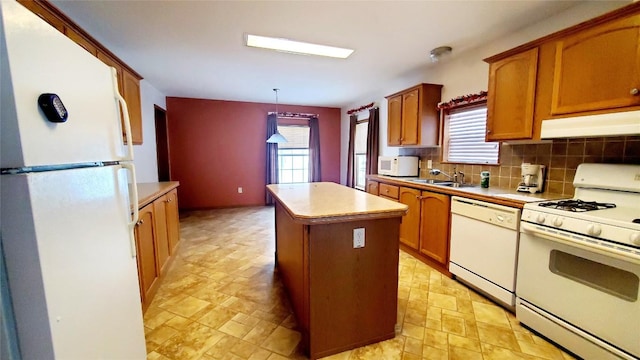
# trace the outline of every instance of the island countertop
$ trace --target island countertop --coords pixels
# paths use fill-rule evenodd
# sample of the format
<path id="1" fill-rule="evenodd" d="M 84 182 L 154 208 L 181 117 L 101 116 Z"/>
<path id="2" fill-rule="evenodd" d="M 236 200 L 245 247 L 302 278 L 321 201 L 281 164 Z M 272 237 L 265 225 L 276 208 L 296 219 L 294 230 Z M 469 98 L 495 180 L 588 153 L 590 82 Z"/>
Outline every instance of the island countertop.
<path id="1" fill-rule="evenodd" d="M 408 210 L 408 206 L 401 203 L 392 201 L 341 185 L 329 182 L 316 182 L 314 183 L 284 184 L 275 184 L 267 185 L 268 191 L 277 199 L 296 222 L 307 224 L 330 223 L 404 216 Z"/>

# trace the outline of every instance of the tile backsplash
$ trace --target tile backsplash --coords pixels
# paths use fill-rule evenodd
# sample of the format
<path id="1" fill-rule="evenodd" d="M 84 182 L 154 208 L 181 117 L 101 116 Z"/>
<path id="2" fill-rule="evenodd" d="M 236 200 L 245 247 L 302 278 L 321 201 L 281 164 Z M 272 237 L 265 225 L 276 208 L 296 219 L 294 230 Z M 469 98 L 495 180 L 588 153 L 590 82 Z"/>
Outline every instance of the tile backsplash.
<path id="1" fill-rule="evenodd" d="M 437 168 L 447 173 L 452 173 L 454 166 L 460 171 L 465 172 L 465 182 L 480 184 L 480 171 L 490 171 L 490 186 L 515 189 L 521 180 L 521 171 L 520 164 L 525 163 L 546 165 L 544 192 L 573 196 L 574 192 L 573 179 L 578 165 L 582 163 L 611 163 L 640 164 L 640 136 L 623 136 L 615 137 L 556 139 L 547 142 L 522 144 L 516 143 L 502 143 L 500 151 L 500 165 L 472 165 L 448 163 L 441 163 L 441 148 L 400 148 L 400 155 L 410 155 L 419 156 L 424 165 L 420 171 L 420 177 L 433 178 L 426 166 L 428 160 L 432 160 L 432 167 Z M 434 178 L 444 178 L 440 175 Z"/>

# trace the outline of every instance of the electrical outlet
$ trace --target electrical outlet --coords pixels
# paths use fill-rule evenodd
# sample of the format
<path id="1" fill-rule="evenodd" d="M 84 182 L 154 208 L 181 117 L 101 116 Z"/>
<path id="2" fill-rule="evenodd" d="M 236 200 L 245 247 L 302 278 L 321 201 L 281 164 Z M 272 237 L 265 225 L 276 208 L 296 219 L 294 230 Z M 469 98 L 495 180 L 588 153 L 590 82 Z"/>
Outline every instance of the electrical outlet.
<path id="1" fill-rule="evenodd" d="M 242 194 L 243 192 L 243 188 L 242 187 L 238 187 L 237 189 L 238 193 Z"/>
<path id="2" fill-rule="evenodd" d="M 353 231 L 353 247 L 356 248 L 363 248 L 365 245 L 365 228 L 355 228 Z"/>
<path id="3" fill-rule="evenodd" d="M 427 167 L 428 169 L 432 169 L 432 160 L 428 160 L 427 163 Z"/>

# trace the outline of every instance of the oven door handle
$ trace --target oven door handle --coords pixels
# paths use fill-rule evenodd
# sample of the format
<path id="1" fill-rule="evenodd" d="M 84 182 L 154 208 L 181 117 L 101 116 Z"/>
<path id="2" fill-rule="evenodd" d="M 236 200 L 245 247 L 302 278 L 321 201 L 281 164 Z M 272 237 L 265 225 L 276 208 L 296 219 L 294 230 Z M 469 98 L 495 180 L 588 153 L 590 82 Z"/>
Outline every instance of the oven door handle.
<path id="1" fill-rule="evenodd" d="M 521 231 L 533 234 L 544 239 L 583 249 L 589 251 L 594 252 L 638 265 L 640 265 L 640 255 L 636 253 L 619 249 L 614 247 L 605 246 L 598 242 L 589 242 L 588 246 L 584 242 L 558 232 L 552 234 L 540 229 L 536 226 L 523 221 L 521 224 Z"/>

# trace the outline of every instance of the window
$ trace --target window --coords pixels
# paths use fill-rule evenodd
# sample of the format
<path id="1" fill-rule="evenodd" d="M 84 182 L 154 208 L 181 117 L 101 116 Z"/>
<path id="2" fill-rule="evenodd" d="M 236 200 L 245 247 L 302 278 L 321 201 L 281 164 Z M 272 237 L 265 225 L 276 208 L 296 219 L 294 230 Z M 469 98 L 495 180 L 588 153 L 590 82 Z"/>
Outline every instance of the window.
<path id="1" fill-rule="evenodd" d="M 498 164 L 499 142 L 485 142 L 486 124 L 487 108 L 485 103 L 479 106 L 460 108 L 462 109 L 451 109 L 445 117 L 445 147 L 443 153 L 443 161 L 448 162 L 478 164 Z"/>
<path id="2" fill-rule="evenodd" d="M 360 121 L 356 125 L 355 137 L 354 152 L 355 150 L 354 159 L 355 188 L 364 190 L 366 186 L 366 173 L 367 149 L 368 119 Z"/>
<path id="3" fill-rule="evenodd" d="M 309 126 L 278 125 L 278 131 L 287 139 L 287 143 L 282 143 L 278 145 L 278 159 L 279 183 L 301 183 L 309 181 Z"/>

